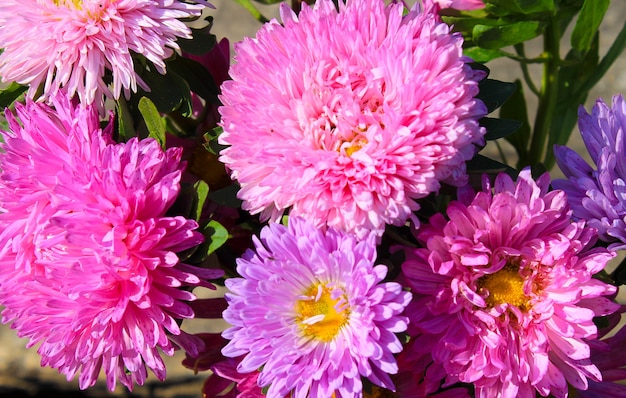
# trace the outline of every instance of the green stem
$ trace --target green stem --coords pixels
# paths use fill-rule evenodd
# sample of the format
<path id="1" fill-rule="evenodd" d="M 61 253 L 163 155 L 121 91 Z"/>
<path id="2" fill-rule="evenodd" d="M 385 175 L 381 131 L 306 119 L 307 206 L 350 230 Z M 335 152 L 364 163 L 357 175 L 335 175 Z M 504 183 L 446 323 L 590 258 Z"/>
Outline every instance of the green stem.
<path id="1" fill-rule="evenodd" d="M 541 90 L 539 98 L 539 101 L 528 157 L 530 165 L 534 165 L 543 161 L 546 150 L 547 143 L 551 125 L 557 103 L 558 95 L 560 52 L 560 34 L 558 21 L 553 19 L 548 25 L 544 34 L 544 52 L 550 56 L 549 60 L 544 64 Z"/>
<path id="2" fill-rule="evenodd" d="M 265 23 L 269 21 L 266 17 L 264 17 L 258 9 L 254 6 L 250 0 L 235 0 L 235 3 L 236 2 L 246 9 L 255 19 L 261 23 Z"/>
<path id="3" fill-rule="evenodd" d="M 520 67 L 521 67 L 524 79 L 529 88 L 534 94 L 538 96 L 540 95 L 539 91 L 536 87 L 531 77 L 529 72 L 527 63 L 520 62 Z M 515 45 L 515 50 L 519 56 L 525 58 L 524 43 L 520 43 Z M 545 58 L 544 59 L 545 62 Z"/>

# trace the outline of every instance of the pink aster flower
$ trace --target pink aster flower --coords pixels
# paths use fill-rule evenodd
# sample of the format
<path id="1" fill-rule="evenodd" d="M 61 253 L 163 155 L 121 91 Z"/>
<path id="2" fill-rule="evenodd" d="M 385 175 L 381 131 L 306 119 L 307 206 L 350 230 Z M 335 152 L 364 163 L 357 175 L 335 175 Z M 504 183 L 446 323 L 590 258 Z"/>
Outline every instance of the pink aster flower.
<path id="1" fill-rule="evenodd" d="M 249 250 L 237 263 L 237 270 L 242 277 L 227 279 L 226 285 L 230 292 L 226 296 L 229 306 L 223 313 L 224 319 L 232 326 L 222 334 L 230 341 L 222 351 L 224 355 L 234 358 L 245 355 L 236 369 L 241 373 L 252 373 L 263 367 L 258 376 L 258 386 L 267 387 L 267 397 L 282 398 L 291 392 L 293 398 L 316 397 L 329 397 L 334 393 L 337 398 L 358 397 L 362 392 L 361 376 L 384 388 L 394 389 L 389 375 L 398 372 L 393 353 L 401 352 L 402 346 L 395 334 L 406 329 L 406 319 L 400 315 L 410 300 L 410 294 L 395 282 L 381 283 L 388 271 L 384 265 L 374 265 L 376 253 L 374 236 L 358 242 L 354 236 L 330 228 L 324 233 L 302 218 L 290 218 L 289 227 L 272 223 L 261 231 L 260 239 L 255 239 L 256 252 Z"/>
<path id="2" fill-rule="evenodd" d="M 577 153 L 571 149 L 561 146 L 555 146 L 555 157 L 558 165 L 567 179 L 554 181 L 553 186 L 566 192 L 575 218 L 587 221 L 589 225 L 597 229 L 601 240 L 611 243 L 610 248 L 617 250 L 626 248 L 626 193 L 624 189 L 626 182 L 626 154 L 623 142 L 626 138 L 626 103 L 622 95 L 613 96 L 612 109 L 600 98 L 589 115 L 581 105 L 579 109 L 579 128 L 583 141 L 592 160 L 596 166 L 595 170 Z"/>
<path id="3" fill-rule="evenodd" d="M 180 263 L 177 253 L 203 241 L 195 222 L 179 216 L 165 216 L 178 194 L 182 168 L 179 149 L 163 151 L 155 140 L 132 140 L 121 144 L 113 144 L 109 136 L 112 127 L 100 130 L 97 111 L 92 107 L 75 106 L 63 95 L 51 97 L 56 110 L 39 103 L 16 104 L 16 116 L 7 110 L 6 114 L 10 130 L 5 132 L 0 160 L 0 305 L 4 306 L 2 321 L 17 330 L 19 336 L 29 338 L 29 346 L 38 345 L 43 364 L 56 368 L 70 379 L 80 372 L 79 387 L 86 388 L 94 384 L 101 370 L 105 373 L 108 386 L 112 391 L 118 381 L 132 389 L 134 383 L 143 384 L 150 368 L 160 380 L 165 377 L 165 367 L 159 352 L 171 355 L 177 346 L 196 353 L 203 343 L 181 332 L 176 320 L 193 317 L 193 311 L 185 302 L 196 298 L 189 291 L 179 289 L 183 285 L 210 285 L 202 280 L 222 275 L 219 271 L 203 270 Z"/>
<path id="4" fill-rule="evenodd" d="M 424 248 L 407 249 L 403 270 L 415 297 L 407 310 L 416 347 L 434 362 L 428 372 L 444 378 L 446 386 L 456 382 L 473 383 L 477 397 L 521 398 L 541 396 L 567 397 L 569 384 L 579 390 L 587 390 L 589 381 L 600 381 L 600 370 L 591 362 L 589 341 L 598 337 L 593 318 L 614 312 L 619 306 L 604 296 L 615 293 L 616 288 L 592 277 L 603 269 L 613 254 L 604 248 L 596 247 L 596 231 L 583 223 L 571 221 L 566 195 L 563 191 L 549 191 L 549 174 L 544 174 L 535 182 L 526 168 L 515 182 L 505 174 L 498 175 L 493 186 L 484 178 L 483 191 L 474 195 L 462 194 L 461 202 L 452 202 L 447 209 L 448 220 L 438 213 L 416 234 Z"/>
<path id="5" fill-rule="evenodd" d="M 386 224 L 402 225 L 419 206 L 415 200 L 438 190 L 442 181 L 455 185 L 466 183 L 465 161 L 472 157 L 483 140 L 484 131 L 476 121 L 487 113 L 484 104 L 475 98 L 483 73 L 471 70 L 462 54 L 463 39 L 429 14 L 419 14 L 415 8 L 404 17 L 402 4 L 385 5 L 383 0 L 348 0 L 347 4 L 340 2 L 338 12 L 331 0 L 319 0 L 312 9 L 305 5 L 297 17 L 285 6 L 281 10 L 284 27 L 274 20 L 261 28 L 255 39 L 247 39 L 236 45 L 236 62 L 231 69 L 232 80 L 223 83 L 220 109 L 224 131 L 218 140 L 229 147 L 221 152 L 221 159 L 241 186 L 239 197 L 244 201 L 243 208 L 266 219 L 277 220 L 289 208 L 289 214 L 307 218 L 320 228 L 326 225 L 364 237 L 370 230 L 381 236 Z"/>
<path id="6" fill-rule="evenodd" d="M 83 103 L 101 105 L 103 94 L 117 99 L 123 90 L 126 95 L 137 90 L 137 84 L 146 87 L 134 70 L 133 54 L 140 54 L 149 60 L 161 74 L 165 72 L 165 59 L 173 54 L 173 50 L 179 48 L 175 41 L 178 37 L 191 38 L 191 31 L 180 19 L 199 16 L 204 6 L 176 0 L 3 0 L 0 4 L 0 48 L 4 49 L 0 57 L 0 75 L 3 81 L 13 81 L 30 86 L 28 95 L 33 98 L 43 84 L 43 98 L 48 98 L 62 87 L 72 96 L 77 93 Z M 108 86 L 109 79 L 112 83 L 112 93 Z M 109 70 L 111 77 L 104 77 Z M 208 4 L 204 0 L 197 3 Z"/>

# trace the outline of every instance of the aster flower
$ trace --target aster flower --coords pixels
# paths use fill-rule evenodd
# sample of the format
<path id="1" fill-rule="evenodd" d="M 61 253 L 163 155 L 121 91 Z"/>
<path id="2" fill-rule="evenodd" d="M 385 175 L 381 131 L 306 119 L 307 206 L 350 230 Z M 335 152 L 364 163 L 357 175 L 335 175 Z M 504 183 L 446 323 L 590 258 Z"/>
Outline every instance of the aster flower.
<path id="1" fill-rule="evenodd" d="M 220 110 L 224 131 L 218 142 L 230 146 L 221 152 L 220 160 L 225 163 L 241 186 L 239 197 L 244 201 L 243 208 L 265 220 L 278 220 L 284 212 L 309 219 L 318 227 L 329 226 L 363 237 L 372 231 L 381 236 L 386 224 L 403 225 L 418 206 L 415 200 L 438 190 L 441 182 L 462 186 L 466 181 L 465 162 L 476 153 L 475 143 L 482 146 L 484 131 L 476 121 L 487 113 L 484 104 L 474 98 L 484 73 L 472 71 L 462 54 L 463 39 L 429 13 L 420 14 L 415 8 L 404 17 L 402 4 L 385 5 L 383 0 L 348 0 L 347 5 L 339 1 L 339 12 L 331 0 L 319 0 L 312 9 L 305 5 L 297 17 L 285 5 L 281 10 L 284 27 L 275 20 L 263 26 L 254 39 L 245 39 L 235 47 L 237 61 L 231 69 L 232 80 L 223 83 Z"/>
<path id="2" fill-rule="evenodd" d="M 417 238 L 425 247 L 406 250 L 406 260 L 402 268 L 415 297 L 407 309 L 411 324 L 410 332 L 422 353 L 434 362 L 429 371 L 444 378 L 447 385 L 457 382 L 473 383 L 477 397 L 535 397 L 537 392 L 542 396 L 567 397 L 569 384 L 579 390 L 587 390 L 589 381 L 600 381 L 600 371 L 590 360 L 589 340 L 597 338 L 597 329 L 592 318 L 614 312 L 619 306 L 604 296 L 615 293 L 616 288 L 591 277 L 604 268 L 613 253 L 594 245 L 597 239 L 595 230 L 572 220 L 564 191 L 549 191 L 549 174 L 544 174 L 535 182 L 526 168 L 520 174 L 516 184 L 507 174 L 500 174 L 492 187 L 485 177 L 482 191 L 473 196 L 462 190 L 459 201 L 451 202 L 447 209 L 448 221 L 441 213 L 434 216 L 418 231 Z"/>
<path id="3" fill-rule="evenodd" d="M 177 0 L 3 0 L 0 4 L 0 48 L 4 49 L 0 57 L 0 75 L 4 82 L 13 81 L 30 86 L 28 95 L 33 98 L 43 84 L 43 97 L 48 98 L 63 86 L 70 96 L 77 94 L 83 103 L 101 105 L 103 95 L 118 99 L 122 91 L 127 95 L 137 90 L 137 84 L 146 87 L 134 70 L 133 54 L 140 54 L 150 61 L 161 74 L 165 72 L 164 60 L 173 54 L 173 50 L 178 48 L 176 38 L 191 38 L 191 31 L 180 19 L 198 16 L 207 3 L 203 0 L 197 2 L 203 4 L 191 4 Z M 112 92 L 108 88 L 106 72 L 111 72 Z"/>
<path id="4" fill-rule="evenodd" d="M 274 223 L 264 228 L 255 243 L 256 252 L 249 250 L 237 263 L 237 270 L 243 278 L 231 278 L 226 280 L 228 308 L 223 313 L 224 320 L 233 326 L 222 333 L 230 342 L 222 351 L 224 355 L 234 358 L 244 355 L 236 370 L 241 373 L 256 372 L 263 366 L 258 377 L 258 386 L 267 387 L 267 396 L 282 398 L 291 392 L 293 398 L 316 397 L 329 397 L 334 393 L 337 398 L 358 397 L 362 392 L 361 376 L 382 387 L 394 389 L 389 375 L 398 372 L 393 354 L 401 351 L 402 345 L 394 334 L 406 330 L 406 319 L 400 315 L 410 300 L 410 294 L 403 291 L 399 284 L 392 282 L 381 283 L 388 269 L 382 265 L 374 265 L 376 253 L 374 236 L 358 242 L 354 236 L 330 228 L 324 233 L 302 218 L 290 218 L 288 227 Z"/>
<path id="5" fill-rule="evenodd" d="M 624 141 L 626 137 L 626 103 L 622 95 L 613 96 L 612 109 L 602 99 L 598 99 L 590 115 L 580 106 L 579 111 L 579 128 L 582 139 L 592 160 L 597 168 L 592 168 L 578 153 L 564 146 L 555 146 L 555 157 L 558 165 L 567 179 L 554 181 L 553 186 L 566 192 L 575 218 L 587 221 L 589 225 L 597 229 L 601 240 L 610 243 L 610 248 L 617 250 L 626 248 L 626 196 L 623 189 L 626 184 L 626 167 Z"/>
<path id="6" fill-rule="evenodd" d="M 10 111 L 6 112 L 10 130 L 5 132 L 0 159 L 0 231 L 0 305 L 4 306 L 2 321 L 17 330 L 19 336 L 29 338 L 29 347 L 38 344 L 42 365 L 56 368 L 70 379 L 80 372 L 79 387 L 86 388 L 94 384 L 103 369 L 109 389 L 113 390 L 118 381 L 130 388 L 145 381 L 148 368 L 160 379 L 165 378 L 165 368 L 159 352 L 171 355 L 177 346 L 196 353 L 203 343 L 181 331 L 176 321 L 194 316 L 186 302 L 196 298 L 190 292 L 179 289 L 183 285 L 212 286 L 203 280 L 221 276 L 221 271 L 203 270 L 180 263 L 176 253 L 198 244 L 203 240 L 194 221 L 166 214 L 178 194 L 181 171 L 180 150 L 172 149 L 163 152 L 156 141 L 131 139 L 127 143 L 113 144 L 109 136 L 112 127 L 100 130 L 97 111 L 92 107 L 74 106 L 65 95 L 52 97 L 56 110 L 40 103 L 15 104 L 17 117 Z"/>

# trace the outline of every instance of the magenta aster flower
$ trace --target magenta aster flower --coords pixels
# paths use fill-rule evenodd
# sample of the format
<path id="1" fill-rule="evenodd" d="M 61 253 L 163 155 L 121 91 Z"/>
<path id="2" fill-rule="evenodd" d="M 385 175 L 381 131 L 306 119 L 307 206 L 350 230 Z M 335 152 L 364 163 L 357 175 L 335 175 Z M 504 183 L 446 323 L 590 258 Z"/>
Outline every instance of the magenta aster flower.
<path id="1" fill-rule="evenodd" d="M 555 146 L 555 155 L 557 163 L 567 180 L 554 180 L 553 186 L 566 192 L 575 218 L 587 221 L 589 225 L 597 229 L 601 240 L 611 243 L 610 248 L 617 250 L 626 248 L 626 194 L 623 189 L 626 184 L 626 155 L 624 144 L 626 137 L 626 103 L 622 95 L 613 96 L 613 105 L 611 109 L 601 98 L 596 102 L 591 114 L 587 114 L 583 107 L 579 107 L 579 127 L 582 139 L 596 168 L 594 169 L 577 153 L 571 149 L 561 146 Z"/>
<path id="2" fill-rule="evenodd" d="M 126 94 L 136 91 L 137 84 L 145 86 L 134 70 L 132 54 L 140 54 L 152 62 L 159 72 L 165 73 L 165 59 L 173 54 L 173 50 L 178 48 L 176 41 L 177 37 L 191 38 L 191 30 L 179 19 L 199 16 L 204 6 L 176 0 L 3 0 L 0 4 L 0 47 L 4 50 L 0 57 L 0 75 L 3 81 L 13 81 L 30 86 L 28 93 L 33 98 L 42 84 L 45 99 L 53 95 L 62 87 L 72 96 L 78 94 L 82 102 L 101 104 L 103 94 L 117 99 L 122 91 Z M 106 71 L 111 71 L 112 93 L 105 78 Z M 207 4 L 204 0 L 197 3 Z"/>
<path id="3" fill-rule="evenodd" d="M 541 396 L 567 397 L 568 384 L 581 391 L 588 388 L 588 380 L 601 380 L 600 370 L 590 361 L 590 348 L 587 341 L 597 338 L 597 329 L 593 322 L 593 317 L 607 315 L 620 307 L 604 296 L 615 292 L 616 288 L 591 277 L 604 268 L 613 254 L 603 248 L 594 248 L 597 233 L 582 222 L 572 222 L 564 191 L 549 191 L 549 174 L 544 174 L 535 183 L 528 168 L 520 173 L 517 183 L 505 174 L 498 175 L 493 188 L 485 177 L 483 190 L 473 197 L 463 194 L 463 202 L 452 202 L 447 209 L 448 221 L 440 213 L 432 217 L 429 224 L 420 229 L 417 236 L 425 248 L 407 249 L 403 270 L 412 289 L 414 300 L 407 310 L 415 343 L 422 355 L 432 356 L 434 363 L 429 372 L 446 376 L 447 385 L 457 381 L 474 384 L 477 397 L 535 397 L 537 391 Z"/>
<path id="4" fill-rule="evenodd" d="M 386 224 L 402 225 L 419 206 L 415 200 L 439 190 L 441 181 L 459 186 L 466 182 L 465 163 L 483 142 L 484 129 L 476 121 L 487 113 L 484 104 L 475 98 L 483 73 L 471 70 L 462 54 L 463 39 L 429 14 L 419 14 L 415 8 L 404 17 L 402 4 L 385 5 L 383 0 L 348 0 L 347 4 L 340 2 L 338 12 L 331 0 L 319 0 L 312 9 L 305 5 L 297 18 L 286 6 L 281 9 L 284 27 L 274 20 L 262 27 L 254 39 L 247 39 L 236 45 L 236 62 L 231 69 L 232 80 L 223 83 L 221 115 L 224 132 L 219 139 L 227 148 L 221 152 L 221 159 L 241 186 L 239 197 L 244 201 L 243 208 L 266 219 L 277 220 L 289 208 L 289 214 L 307 218 L 320 227 L 326 225 L 364 237 L 370 230 L 381 236 Z"/>
<path id="5" fill-rule="evenodd" d="M 261 231 L 260 240 L 255 238 L 256 253 L 250 250 L 238 261 L 237 270 L 243 277 L 227 279 L 226 286 L 231 292 L 226 295 L 229 306 L 223 313 L 224 319 L 232 326 L 222 334 L 231 341 L 221 352 L 232 358 L 245 355 L 236 369 L 241 373 L 255 372 L 262 367 L 257 383 L 262 387 L 268 387 L 267 397 L 282 398 L 291 392 L 293 398 L 318 397 L 329 397 L 334 393 L 337 398 L 358 397 L 362 392 L 361 376 L 382 387 L 394 389 L 389 375 L 398 372 L 393 353 L 401 352 L 402 346 L 395 334 L 406 329 L 406 319 L 400 315 L 410 300 L 410 294 L 395 282 L 381 283 L 388 270 L 382 265 L 374 265 L 376 253 L 374 236 L 358 242 L 354 236 L 330 228 L 324 233 L 302 218 L 290 218 L 289 227 L 272 223 Z"/>
<path id="6" fill-rule="evenodd" d="M 105 373 L 108 386 L 112 391 L 118 381 L 132 389 L 134 383 L 143 384 L 149 367 L 160 380 L 166 376 L 160 351 L 171 356 L 176 345 L 196 354 L 201 343 L 180 330 L 177 320 L 194 316 L 186 302 L 195 298 L 190 292 L 179 289 L 182 285 L 210 285 L 201 279 L 221 276 L 219 271 L 201 270 L 180 263 L 176 253 L 200 243 L 202 239 L 193 220 L 165 215 L 178 194 L 181 171 L 180 150 L 172 149 L 163 152 L 156 141 L 132 139 L 126 143 L 112 144 L 108 135 L 111 129 L 100 130 L 97 112 L 93 107 L 74 106 L 64 96 L 54 96 L 55 111 L 45 105 L 28 101 L 26 105 L 16 104 L 17 119 L 10 110 L 6 112 L 10 130 L 5 132 L 0 157 L 0 276 L 0 305 L 4 306 L 2 321 L 18 331 L 18 336 L 30 338 L 29 347 L 38 344 L 42 364 L 56 368 L 70 379 L 80 372 L 79 384 L 82 389 L 93 385 L 101 369 Z"/>

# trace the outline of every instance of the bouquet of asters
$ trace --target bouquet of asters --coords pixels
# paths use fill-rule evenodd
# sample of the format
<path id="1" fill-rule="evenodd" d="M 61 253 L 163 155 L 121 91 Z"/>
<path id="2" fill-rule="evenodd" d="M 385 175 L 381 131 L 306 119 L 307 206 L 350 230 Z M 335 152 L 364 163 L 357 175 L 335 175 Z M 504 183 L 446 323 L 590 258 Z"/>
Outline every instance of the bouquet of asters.
<path id="1" fill-rule="evenodd" d="M 3 320 L 36 347 L 42 362 L 89 389 L 102 377 L 110 390 L 144 384 L 149 373 L 166 380 L 165 357 L 181 349 L 186 355 L 182 365 L 207 376 L 199 397 L 336 398 L 363 397 L 626 397 L 626 328 L 622 328 L 619 286 L 626 284 L 626 266 L 617 259 L 626 246 L 626 100 L 617 92 L 609 105 L 599 99 L 589 113 L 582 104 L 626 46 L 626 24 L 605 54 L 600 54 L 599 35 L 610 0 L 419 0 L 415 2 L 368 0 L 258 1 L 279 4 L 280 18 L 267 20 L 250 0 L 236 0 L 263 23 L 255 36 L 233 44 L 215 37 L 205 0 L 3 0 L 0 4 L 0 105 L 4 110 L 0 151 L 0 302 Z M 491 60 L 505 57 L 520 63 L 520 79 L 511 83 L 489 78 Z M 222 319 L 227 324 L 221 332 L 191 333 L 184 320 L 192 318 Z M 577 123 L 586 153 L 566 146 Z M 532 40 L 543 48 L 537 56 L 528 56 L 525 45 Z M 225 293 L 203 298 L 202 290 L 218 288 Z M 540 65 L 541 83 L 529 70 Z M 530 112 L 525 91 L 537 102 Z"/>

